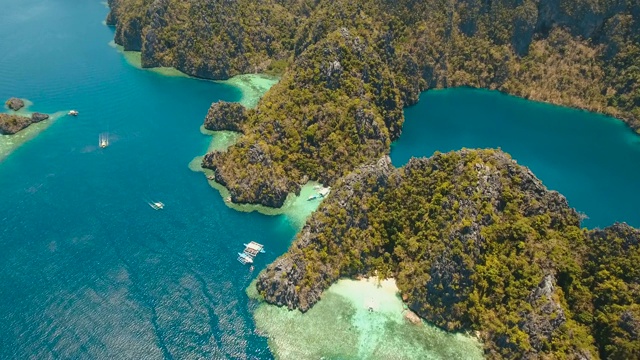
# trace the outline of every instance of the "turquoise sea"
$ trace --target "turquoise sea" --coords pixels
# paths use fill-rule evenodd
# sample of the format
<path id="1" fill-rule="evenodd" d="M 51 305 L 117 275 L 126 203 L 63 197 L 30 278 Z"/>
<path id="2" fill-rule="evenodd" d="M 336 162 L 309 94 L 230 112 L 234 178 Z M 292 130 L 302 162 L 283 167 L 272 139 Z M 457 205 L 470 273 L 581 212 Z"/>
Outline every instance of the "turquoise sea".
<path id="1" fill-rule="evenodd" d="M 285 252 L 297 228 L 285 217 L 236 212 L 226 207 L 218 193 L 208 185 L 204 176 L 187 168 L 190 160 L 206 151 L 211 138 L 201 134 L 199 129 L 210 103 L 222 99 L 232 101 L 240 99 L 240 91 L 230 86 L 187 78 L 167 77 L 132 67 L 110 44 L 114 31 L 102 24 L 109 9 L 97 0 L 0 0 L 0 99 L 16 96 L 32 100 L 33 110 L 52 113 L 61 110 L 77 109 L 81 116 L 62 118 L 0 162 L 0 359 L 119 359 L 272 358 L 265 338 L 257 336 L 245 289 L 258 270 Z M 244 243 L 253 239 L 266 245 L 267 253 L 257 258 L 254 274 L 235 260 Z M 111 146 L 103 150 L 98 148 L 98 136 L 105 131 L 111 134 Z M 146 204 L 151 200 L 166 203 L 164 211 L 155 211 Z"/>
<path id="2" fill-rule="evenodd" d="M 266 338 L 257 334 L 251 311 L 258 305 L 248 299 L 245 290 L 258 271 L 286 250 L 296 231 L 296 222 L 284 215 L 272 216 L 230 210 L 202 174 L 189 170 L 189 161 L 205 152 L 211 139 L 198 131 L 210 103 L 221 99 L 232 101 L 240 100 L 241 91 L 228 85 L 180 77 L 169 77 L 134 68 L 109 44 L 114 32 L 102 23 L 108 11 L 104 3 L 94 0 L 0 0 L 0 100 L 15 96 L 32 100 L 34 111 L 50 113 L 77 108 L 80 117 L 63 117 L 0 162 L 0 359 L 271 359 Z M 457 90 L 426 93 L 419 105 L 407 110 L 407 123 L 401 140 L 394 144 L 392 159 L 400 166 L 409 158 L 467 146 L 500 146 L 530 168 L 550 187 L 565 192 L 571 204 L 590 215 L 587 225 L 607 225 L 617 219 L 640 225 L 640 219 L 632 206 L 640 199 L 640 193 L 631 191 L 640 178 L 640 170 L 632 166 L 640 157 L 640 144 L 620 123 L 590 114 L 536 104 L 486 92 Z M 234 260 L 243 243 L 253 240 L 266 244 L 267 253 L 258 257 L 254 273 Z M 105 150 L 97 147 L 99 133 L 109 132 L 112 145 Z M 153 211 L 146 202 L 161 201 L 167 205 L 163 211 Z"/>

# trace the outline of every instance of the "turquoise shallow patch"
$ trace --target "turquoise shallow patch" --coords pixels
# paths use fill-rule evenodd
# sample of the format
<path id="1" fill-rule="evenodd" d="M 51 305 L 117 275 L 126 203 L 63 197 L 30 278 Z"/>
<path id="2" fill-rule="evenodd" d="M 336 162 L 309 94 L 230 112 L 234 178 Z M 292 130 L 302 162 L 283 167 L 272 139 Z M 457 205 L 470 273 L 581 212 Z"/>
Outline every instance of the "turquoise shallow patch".
<path id="1" fill-rule="evenodd" d="M 382 282 L 372 279 L 357 281 L 344 279 L 331 286 L 322 296 L 322 300 L 305 314 L 266 304 L 261 304 L 254 313 L 257 328 L 269 338 L 269 345 L 279 359 L 361 359 L 376 360 L 401 359 L 432 360 L 465 359 L 474 360 L 483 358 L 481 345 L 473 338 L 465 335 L 448 333 L 424 322 L 420 325 L 410 324 L 403 316 L 403 304 L 397 294 L 397 289 L 393 280 L 387 280 Z"/>

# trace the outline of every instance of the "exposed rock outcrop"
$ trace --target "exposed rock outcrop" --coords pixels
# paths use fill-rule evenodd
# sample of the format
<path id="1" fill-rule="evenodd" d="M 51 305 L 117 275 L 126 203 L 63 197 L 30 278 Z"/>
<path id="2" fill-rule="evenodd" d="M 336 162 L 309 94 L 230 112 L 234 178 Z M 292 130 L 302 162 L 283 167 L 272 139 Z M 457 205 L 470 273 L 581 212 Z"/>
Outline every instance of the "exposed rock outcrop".
<path id="1" fill-rule="evenodd" d="M 10 114 L 0 113 L 0 134 L 9 135 L 13 135 L 19 131 L 24 129 L 33 123 L 32 119 L 28 117 Z"/>
<path id="2" fill-rule="evenodd" d="M 207 130 L 218 131 L 225 130 L 239 132 L 243 132 L 242 127 L 248 118 L 244 106 L 238 103 L 232 103 L 221 101 L 213 103 L 210 108 L 205 119 L 204 126 Z"/>
<path id="3" fill-rule="evenodd" d="M 553 298 L 556 291 L 556 278 L 552 275 L 546 275 L 538 286 L 529 295 L 526 300 L 531 305 L 532 309 L 522 313 L 523 319 L 519 325 L 521 329 L 529 335 L 529 341 L 532 347 L 538 352 L 543 350 L 544 344 L 549 342 L 554 333 L 556 333 L 559 328 L 566 323 L 567 319 L 564 309 L 558 301 Z"/>
<path id="4" fill-rule="evenodd" d="M 300 185 L 293 183 L 284 183 L 278 178 L 272 175 L 269 179 L 260 178 L 253 176 L 244 169 L 238 169 L 242 174 L 229 179 L 216 166 L 216 159 L 223 153 L 215 152 L 204 155 L 202 167 L 213 170 L 215 181 L 224 186 L 229 190 L 232 202 L 240 204 L 258 204 L 269 207 L 278 208 L 284 205 L 289 193 L 299 194 L 300 190 Z M 254 154 L 255 162 L 260 164 L 260 166 L 268 166 L 270 160 L 267 155 L 261 152 L 258 147 L 253 146 L 249 151 Z"/>
<path id="5" fill-rule="evenodd" d="M 14 111 L 17 111 L 24 107 L 25 105 L 23 100 L 18 98 L 11 98 L 7 100 L 5 104 L 8 108 Z"/>
<path id="6" fill-rule="evenodd" d="M 403 315 L 406 320 L 415 325 L 422 325 L 422 321 L 420 317 L 412 311 L 410 310 L 405 310 Z"/>
<path id="7" fill-rule="evenodd" d="M 49 119 L 49 115 L 47 114 L 35 112 L 31 114 L 31 119 L 33 123 L 35 123 Z"/>
<path id="8" fill-rule="evenodd" d="M 32 113 L 30 117 L 12 114 L 8 114 L 0 113 L 0 134 L 8 135 L 12 135 L 26 128 L 32 124 L 40 122 L 45 120 L 49 118 L 49 115 L 41 113 L 36 112 Z"/>

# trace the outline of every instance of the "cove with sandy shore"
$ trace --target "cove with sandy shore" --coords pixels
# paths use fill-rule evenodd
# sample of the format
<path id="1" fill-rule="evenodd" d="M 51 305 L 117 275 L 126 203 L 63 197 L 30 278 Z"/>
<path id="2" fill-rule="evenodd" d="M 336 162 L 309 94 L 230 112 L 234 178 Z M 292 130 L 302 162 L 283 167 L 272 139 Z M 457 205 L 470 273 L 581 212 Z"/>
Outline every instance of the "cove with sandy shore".
<path id="1" fill-rule="evenodd" d="M 476 339 L 468 335 L 449 333 L 425 322 L 413 324 L 404 317 L 407 311 L 398 294 L 398 289 L 393 278 L 380 281 L 376 278 L 365 278 L 360 280 L 343 279 L 338 281 L 325 292 L 321 301 L 304 314 L 296 310 L 292 311 L 263 303 L 256 308 L 254 315 L 258 330 L 269 338 L 269 346 L 279 359 L 285 360 L 310 359 L 363 359 L 378 360 L 407 359 L 426 360 L 465 359 L 474 360 L 483 358 L 482 347 Z M 260 298 L 252 284 L 247 291 L 250 297 Z"/>

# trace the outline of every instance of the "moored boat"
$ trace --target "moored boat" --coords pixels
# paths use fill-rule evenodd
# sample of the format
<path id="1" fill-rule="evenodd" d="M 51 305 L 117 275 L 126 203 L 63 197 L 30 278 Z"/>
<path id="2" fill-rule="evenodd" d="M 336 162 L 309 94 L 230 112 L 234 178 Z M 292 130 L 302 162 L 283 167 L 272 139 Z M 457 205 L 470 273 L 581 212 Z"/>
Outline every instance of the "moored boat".
<path id="1" fill-rule="evenodd" d="M 243 244 L 245 247 L 245 253 L 249 253 L 251 256 L 253 252 L 254 253 L 257 254 L 258 252 L 261 253 L 265 253 L 264 247 L 263 245 L 253 241 L 252 242 Z"/>
<path id="2" fill-rule="evenodd" d="M 253 263 L 253 259 L 248 255 L 244 253 L 238 253 L 238 257 L 237 260 L 243 264 L 247 264 L 247 263 L 251 264 Z"/>
<path id="3" fill-rule="evenodd" d="M 328 188 L 324 188 L 319 191 L 319 195 L 322 197 L 326 197 L 330 192 L 330 187 L 326 187 Z"/>

